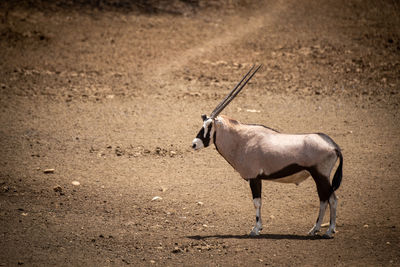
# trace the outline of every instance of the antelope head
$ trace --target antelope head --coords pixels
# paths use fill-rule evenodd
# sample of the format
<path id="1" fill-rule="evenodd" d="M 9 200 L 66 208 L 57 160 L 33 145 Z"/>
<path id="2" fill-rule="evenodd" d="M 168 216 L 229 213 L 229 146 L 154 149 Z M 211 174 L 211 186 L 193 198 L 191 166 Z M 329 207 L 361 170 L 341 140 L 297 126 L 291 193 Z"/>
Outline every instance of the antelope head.
<path id="1" fill-rule="evenodd" d="M 239 93 L 254 75 L 260 68 L 261 66 L 260 64 L 256 69 L 254 65 L 241 80 L 230 92 L 217 106 L 213 111 L 209 118 L 206 114 L 200 115 L 203 121 L 203 125 L 195 138 L 192 143 L 192 147 L 195 151 L 205 147 L 208 147 L 213 141 L 215 131 L 214 124 L 215 119 L 222 111 Z"/>

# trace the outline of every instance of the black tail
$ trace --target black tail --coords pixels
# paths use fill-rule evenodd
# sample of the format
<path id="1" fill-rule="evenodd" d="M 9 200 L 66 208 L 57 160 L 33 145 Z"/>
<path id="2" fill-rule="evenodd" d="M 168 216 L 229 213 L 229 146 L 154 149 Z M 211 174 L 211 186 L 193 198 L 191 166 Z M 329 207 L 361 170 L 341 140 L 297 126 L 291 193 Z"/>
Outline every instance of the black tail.
<path id="1" fill-rule="evenodd" d="M 336 149 L 336 152 L 340 160 L 339 165 L 334 175 L 332 182 L 332 187 L 335 192 L 340 186 L 343 174 L 343 169 L 342 171 L 343 165 L 343 157 L 341 152 L 340 149 Z"/>

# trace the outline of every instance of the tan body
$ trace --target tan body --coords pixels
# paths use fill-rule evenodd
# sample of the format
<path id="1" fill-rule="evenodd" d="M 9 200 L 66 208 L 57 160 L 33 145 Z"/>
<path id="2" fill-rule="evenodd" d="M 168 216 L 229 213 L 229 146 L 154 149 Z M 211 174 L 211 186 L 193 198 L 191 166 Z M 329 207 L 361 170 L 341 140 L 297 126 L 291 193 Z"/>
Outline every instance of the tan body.
<path id="1" fill-rule="evenodd" d="M 327 160 L 330 158 L 336 160 L 336 154 L 333 148 L 327 144 L 318 134 L 296 135 L 282 134 L 268 128 L 258 125 L 246 125 L 225 116 L 220 116 L 215 119 L 215 138 L 214 142 L 219 152 L 245 180 L 255 178 L 263 173 L 266 176 L 278 172 L 287 166 L 293 164 L 297 164 L 306 167 L 311 167 L 317 165 L 326 158 Z M 311 175 L 306 171 L 302 171 L 292 175 L 271 180 L 278 182 L 291 183 L 299 184 Z M 324 172 L 324 170 L 319 171 Z"/>

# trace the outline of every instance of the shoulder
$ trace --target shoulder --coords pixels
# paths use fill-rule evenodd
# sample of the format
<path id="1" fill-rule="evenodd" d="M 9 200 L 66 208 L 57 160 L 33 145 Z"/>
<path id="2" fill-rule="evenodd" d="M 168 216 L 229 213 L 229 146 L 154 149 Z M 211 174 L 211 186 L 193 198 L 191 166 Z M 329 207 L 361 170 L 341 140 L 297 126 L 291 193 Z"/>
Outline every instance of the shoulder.
<path id="1" fill-rule="evenodd" d="M 238 121 L 229 117 L 224 115 L 222 115 L 218 116 L 215 120 L 215 124 L 218 125 L 223 125 L 221 124 L 228 125 L 238 125 L 242 124 Z"/>

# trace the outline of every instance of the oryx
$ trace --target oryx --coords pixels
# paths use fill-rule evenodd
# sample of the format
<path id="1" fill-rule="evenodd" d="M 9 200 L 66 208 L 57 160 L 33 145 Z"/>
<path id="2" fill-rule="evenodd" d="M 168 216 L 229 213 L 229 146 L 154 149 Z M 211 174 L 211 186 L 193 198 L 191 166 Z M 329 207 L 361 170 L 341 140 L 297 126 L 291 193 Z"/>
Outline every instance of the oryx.
<path id="1" fill-rule="evenodd" d="M 237 95 L 258 70 L 261 65 L 256 68 L 252 68 L 214 110 L 210 116 L 202 115 L 203 126 L 192 143 L 193 149 L 198 150 L 213 143 L 220 154 L 242 177 L 249 182 L 253 198 L 253 202 L 256 209 L 256 223 L 250 234 L 257 236 L 262 228 L 261 211 L 261 196 L 262 180 L 266 180 L 285 183 L 293 183 L 298 184 L 311 176 L 315 181 L 320 202 L 320 208 L 317 220 L 313 228 L 309 231 L 309 235 L 314 235 L 320 230 L 326 208 L 329 202 L 330 210 L 330 225 L 324 237 L 331 237 L 335 230 L 337 198 L 334 192 L 339 188 L 342 177 L 343 158 L 340 147 L 328 136 L 322 133 L 306 134 L 285 134 L 261 125 L 246 124 L 219 114 Z M 329 180 L 331 172 L 339 158 L 339 163 L 331 184 Z"/>

